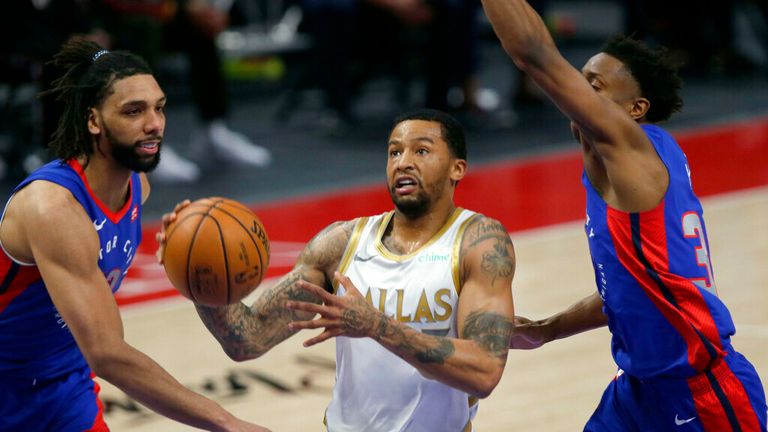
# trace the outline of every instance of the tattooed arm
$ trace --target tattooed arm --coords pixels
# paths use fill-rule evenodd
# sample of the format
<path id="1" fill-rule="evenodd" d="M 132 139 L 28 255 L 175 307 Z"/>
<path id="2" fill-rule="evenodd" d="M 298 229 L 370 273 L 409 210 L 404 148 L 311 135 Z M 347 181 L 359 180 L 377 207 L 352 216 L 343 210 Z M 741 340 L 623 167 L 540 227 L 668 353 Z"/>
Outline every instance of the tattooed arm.
<path id="1" fill-rule="evenodd" d="M 321 298 L 298 287 L 297 283 L 302 280 L 309 281 L 330 291 L 332 273 L 338 266 L 354 226 L 354 221 L 333 223 L 315 236 L 302 251 L 293 269 L 274 285 L 270 287 L 256 299 L 251 308 L 240 302 L 224 307 L 209 307 L 196 305 L 197 312 L 208 329 L 216 338 L 230 357 L 238 362 L 258 357 L 296 332 L 288 328 L 288 323 L 295 320 L 310 319 L 314 314 L 288 310 L 285 306 L 287 300 L 296 300 L 314 303 L 319 303 Z"/>
<path id="2" fill-rule="evenodd" d="M 291 323 L 292 329 L 325 327 L 325 332 L 305 342 L 307 346 L 341 335 L 352 337 L 370 337 L 415 367 L 424 375 L 479 397 L 487 397 L 500 380 L 506 361 L 514 314 L 511 287 L 515 264 L 513 245 L 504 227 L 497 221 L 480 216 L 465 231 L 461 249 L 462 288 L 456 310 L 459 338 L 439 337 L 422 333 L 380 312 L 367 302 L 347 277 L 335 274 L 348 293 L 340 297 L 328 294 L 320 288 L 307 283 L 301 284 L 307 291 L 322 299 L 323 305 L 289 302 L 289 308 L 321 314 L 319 319 Z"/>

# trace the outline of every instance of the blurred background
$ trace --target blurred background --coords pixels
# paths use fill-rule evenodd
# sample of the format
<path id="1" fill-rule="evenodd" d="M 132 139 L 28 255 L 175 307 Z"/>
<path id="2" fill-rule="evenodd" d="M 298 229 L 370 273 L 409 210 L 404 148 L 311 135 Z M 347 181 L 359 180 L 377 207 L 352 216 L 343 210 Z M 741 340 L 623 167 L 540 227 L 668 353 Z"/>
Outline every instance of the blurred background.
<path id="1" fill-rule="evenodd" d="M 152 176 L 154 191 L 144 214 L 152 220 L 181 198 L 223 195 L 254 203 L 383 180 L 384 147 L 392 118 L 405 110 L 424 106 L 450 111 L 467 127 L 471 166 L 570 145 L 567 122 L 506 57 L 475 0 L 16 0 L 3 4 L 0 63 L 0 185 L 5 193 L 22 177 L 49 158 L 44 144 L 56 126 L 57 102 L 36 98 L 36 93 L 51 82 L 51 71 L 44 64 L 71 34 L 85 34 L 111 49 L 127 48 L 148 58 L 169 98 L 167 126 L 161 165 Z M 614 33 L 632 34 L 655 46 L 663 43 L 683 65 L 685 110 L 669 123 L 671 128 L 696 127 L 738 117 L 760 116 L 768 107 L 765 85 L 768 74 L 768 31 L 765 0 L 674 1 L 647 0 L 539 1 L 529 2 L 541 13 L 566 57 L 578 68 Z"/>

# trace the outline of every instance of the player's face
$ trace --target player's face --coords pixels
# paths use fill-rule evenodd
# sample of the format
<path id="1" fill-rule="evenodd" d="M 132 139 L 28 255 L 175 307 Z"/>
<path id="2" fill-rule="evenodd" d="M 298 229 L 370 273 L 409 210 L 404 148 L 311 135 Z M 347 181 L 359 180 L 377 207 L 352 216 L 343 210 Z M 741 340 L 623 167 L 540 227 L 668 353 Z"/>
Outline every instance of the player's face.
<path id="1" fill-rule="evenodd" d="M 610 55 L 604 53 L 600 53 L 590 58 L 582 69 L 582 73 L 594 90 L 600 95 L 614 102 L 630 113 L 636 101 L 641 97 L 641 93 L 639 85 L 629 71 L 620 60 Z"/>
<path id="2" fill-rule="evenodd" d="M 621 61 L 610 55 L 603 53 L 598 54 L 590 58 L 582 69 L 582 74 L 595 91 L 601 96 L 613 102 L 618 105 L 629 114 L 638 117 L 638 112 L 644 115 L 643 111 L 637 111 L 637 103 L 641 98 L 641 91 L 638 83 Z M 571 122 L 571 130 L 576 140 L 584 144 L 581 131 L 576 123 Z"/>
<path id="3" fill-rule="evenodd" d="M 397 124 L 390 134 L 388 145 L 387 180 L 389 193 L 397 209 L 409 217 L 418 217 L 428 212 L 435 202 L 445 199 L 452 199 L 452 193 L 455 183 L 463 177 L 467 163 L 453 156 L 448 144 L 443 138 L 441 125 L 436 122 L 420 120 L 408 120 Z"/>
<path id="4" fill-rule="evenodd" d="M 97 111 L 100 120 L 98 131 L 102 132 L 97 151 L 105 151 L 120 165 L 133 171 L 148 172 L 155 168 L 159 162 L 160 150 L 165 124 L 165 108 L 166 98 L 153 76 L 143 74 L 128 77 L 116 81 L 112 86 L 112 92 Z"/>

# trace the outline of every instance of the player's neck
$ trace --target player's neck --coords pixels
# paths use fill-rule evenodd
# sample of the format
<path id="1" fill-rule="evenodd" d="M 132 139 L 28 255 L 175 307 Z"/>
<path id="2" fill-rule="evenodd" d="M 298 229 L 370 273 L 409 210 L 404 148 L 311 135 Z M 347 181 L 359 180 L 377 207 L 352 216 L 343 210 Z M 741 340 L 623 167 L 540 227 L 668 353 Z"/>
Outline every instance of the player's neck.
<path id="1" fill-rule="evenodd" d="M 78 160 L 84 168 L 84 173 L 89 186 L 98 199 L 104 203 L 110 210 L 117 211 L 122 208 L 129 194 L 129 183 L 131 171 L 125 168 L 116 166 L 114 161 L 109 160 L 99 155 L 94 154 L 86 164 L 84 157 L 78 158 Z"/>
<path id="2" fill-rule="evenodd" d="M 434 236 L 445 224 L 450 219 L 456 208 L 452 201 L 446 204 L 437 205 L 429 211 L 418 217 L 409 217 L 396 209 L 389 232 L 389 235 L 399 244 L 407 250 L 403 253 L 408 253 L 420 247 L 434 237 Z"/>

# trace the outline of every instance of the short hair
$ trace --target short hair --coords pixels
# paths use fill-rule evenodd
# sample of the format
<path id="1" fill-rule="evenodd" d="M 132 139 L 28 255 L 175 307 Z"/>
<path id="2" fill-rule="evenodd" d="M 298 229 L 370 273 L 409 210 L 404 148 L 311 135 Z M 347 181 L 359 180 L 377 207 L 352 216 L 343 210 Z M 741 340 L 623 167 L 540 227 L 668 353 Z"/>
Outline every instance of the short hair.
<path id="1" fill-rule="evenodd" d="M 153 74 L 148 65 L 141 57 L 126 51 L 107 51 L 97 44 L 81 37 L 73 37 L 63 44 L 60 50 L 49 63 L 61 71 L 60 77 L 53 81 L 51 88 L 41 92 L 41 96 L 52 95 L 58 101 L 63 102 L 63 111 L 48 146 L 59 159 L 66 160 L 84 155 L 88 157 L 94 152 L 87 124 L 90 108 L 100 106 L 111 93 L 114 82 L 127 77 L 140 74 Z"/>
<path id="2" fill-rule="evenodd" d="M 421 109 L 402 114 L 396 117 L 393 123 L 393 128 L 404 121 L 413 120 L 421 120 L 435 122 L 441 124 L 441 131 L 443 139 L 447 142 L 452 153 L 456 158 L 460 159 L 467 160 L 467 155 L 465 135 L 462 126 L 455 118 L 444 112 L 432 109 Z"/>
<path id="3" fill-rule="evenodd" d="M 642 96 L 650 101 L 650 106 L 645 118 L 650 122 L 659 122 L 669 119 L 673 113 L 680 111 L 683 105 L 683 101 L 679 94 L 683 82 L 678 75 L 678 65 L 674 64 L 668 54 L 666 48 L 651 49 L 641 41 L 622 35 L 610 38 L 601 49 L 601 52 L 611 55 L 622 62 L 639 85 Z"/>

